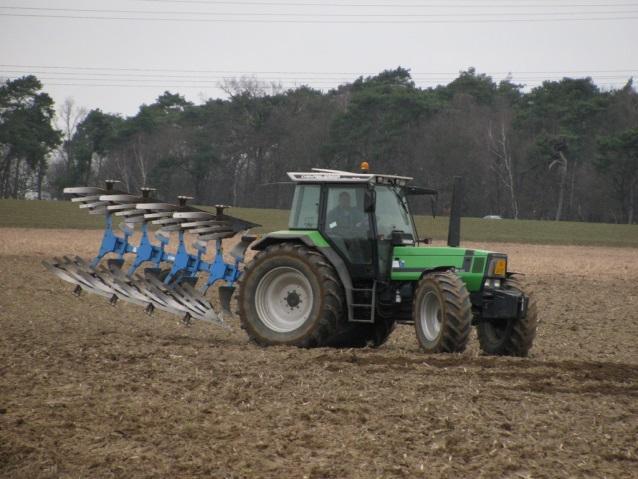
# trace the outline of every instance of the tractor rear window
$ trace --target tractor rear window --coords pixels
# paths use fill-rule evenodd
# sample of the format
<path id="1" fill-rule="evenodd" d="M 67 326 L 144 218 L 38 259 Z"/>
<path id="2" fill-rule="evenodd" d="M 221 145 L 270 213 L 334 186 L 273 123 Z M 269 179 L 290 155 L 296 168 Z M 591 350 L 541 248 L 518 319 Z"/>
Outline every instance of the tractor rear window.
<path id="1" fill-rule="evenodd" d="M 289 220 L 289 228 L 294 229 L 317 229 L 318 225 L 320 194 L 320 185 L 298 185 L 295 190 L 292 207 Z"/>

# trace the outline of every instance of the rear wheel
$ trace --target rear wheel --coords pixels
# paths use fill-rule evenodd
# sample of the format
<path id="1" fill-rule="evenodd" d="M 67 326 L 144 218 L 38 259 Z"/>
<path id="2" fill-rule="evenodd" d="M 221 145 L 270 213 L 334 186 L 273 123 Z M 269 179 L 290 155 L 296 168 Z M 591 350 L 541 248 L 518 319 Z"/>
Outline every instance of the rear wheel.
<path id="1" fill-rule="evenodd" d="M 321 254 L 298 244 L 290 243 L 282 243 L 270 246 L 256 255 L 252 262 L 247 265 L 241 280 L 239 298 L 240 320 L 250 339 L 261 345 L 294 345 L 302 347 L 328 346 L 337 335 L 344 313 L 344 304 L 343 289 L 334 269 Z"/>
<path id="2" fill-rule="evenodd" d="M 535 337 L 537 325 L 537 308 L 533 294 L 525 291 L 521 282 L 514 278 L 507 278 L 504 288 L 524 293 L 528 299 L 526 316 L 522 318 L 515 318 L 491 320 L 482 320 L 478 323 L 477 330 L 480 347 L 486 353 L 492 355 L 503 355 L 525 357 L 531 348 Z"/>
<path id="3" fill-rule="evenodd" d="M 295 330 L 302 326 L 310 315 L 314 302 L 314 296 L 313 289 L 307 277 L 300 270 L 290 266 L 279 266 L 266 273 L 260 280 L 256 288 L 254 301 L 257 314 L 261 320 L 270 330 L 281 333 L 287 333 Z"/>
<path id="4" fill-rule="evenodd" d="M 417 338 L 422 349 L 429 353 L 451 353 L 464 351 L 467 345 L 471 328 L 471 304 L 469 294 L 463 281 L 455 274 L 451 272 L 433 272 L 423 276 L 418 285 L 414 297 L 412 314 L 415 325 Z"/>
<path id="5" fill-rule="evenodd" d="M 394 319 L 376 317 L 375 322 L 371 324 L 349 323 L 345 326 L 347 328 L 336 340 L 332 345 L 336 347 L 349 348 L 356 348 L 371 347 L 376 348 L 382 346 L 389 338 L 395 327 L 395 323 Z"/>
<path id="6" fill-rule="evenodd" d="M 371 347 L 379 347 L 387 341 L 394 330 L 396 325 L 394 319 L 392 319 L 377 317 L 374 324 L 367 330 L 366 336 L 368 343 Z"/>

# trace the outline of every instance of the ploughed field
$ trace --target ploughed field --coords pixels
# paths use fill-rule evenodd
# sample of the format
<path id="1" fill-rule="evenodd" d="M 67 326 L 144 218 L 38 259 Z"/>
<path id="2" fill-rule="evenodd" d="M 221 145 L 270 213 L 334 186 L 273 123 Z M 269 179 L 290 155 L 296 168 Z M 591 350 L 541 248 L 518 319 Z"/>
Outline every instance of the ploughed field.
<path id="1" fill-rule="evenodd" d="M 621 248 L 467 243 L 473 247 L 490 247 L 510 254 L 510 270 L 527 272 L 526 280 L 536 292 L 541 318 L 537 338 L 529 359 L 481 356 L 475 337 L 463 355 L 426 355 L 419 352 L 412 326 L 399 326 L 388 343 L 379 349 L 348 350 L 279 348 L 263 349 L 250 344 L 234 318 L 232 332 L 201 322 L 185 328 L 178 319 L 161 312 L 149 319 L 139 307 L 123 304 L 112 307 L 100 296 L 72 297 L 69 286 L 46 272 L 39 262 L 58 254 L 93 256 L 99 242 L 100 231 L 5 229 L 0 233 L 0 477 L 295 477 L 299 478 L 446 477 L 638 477 L 638 248 Z"/>

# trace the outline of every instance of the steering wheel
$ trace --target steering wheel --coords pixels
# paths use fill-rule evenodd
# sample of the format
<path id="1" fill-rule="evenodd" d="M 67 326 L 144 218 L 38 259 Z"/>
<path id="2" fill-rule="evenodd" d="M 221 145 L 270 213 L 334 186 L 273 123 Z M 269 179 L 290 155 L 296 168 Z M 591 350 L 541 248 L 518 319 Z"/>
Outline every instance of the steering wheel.
<path id="1" fill-rule="evenodd" d="M 331 230 L 331 234 L 347 239 L 352 238 L 356 238 L 361 236 L 359 233 L 367 231 L 367 223 L 365 219 L 351 226 L 337 226 Z"/>

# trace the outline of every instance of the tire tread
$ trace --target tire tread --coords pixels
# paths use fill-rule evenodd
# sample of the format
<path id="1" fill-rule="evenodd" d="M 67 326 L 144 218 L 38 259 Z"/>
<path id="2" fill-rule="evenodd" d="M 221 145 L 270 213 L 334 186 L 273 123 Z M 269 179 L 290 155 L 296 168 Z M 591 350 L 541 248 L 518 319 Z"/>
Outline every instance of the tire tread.
<path id="1" fill-rule="evenodd" d="M 448 353 L 463 352 L 466 348 L 470 338 L 471 326 L 471 303 L 469 293 L 463 281 L 454 273 L 450 271 L 436 271 L 426 274 L 420 281 L 417 291 L 428 283 L 433 282 L 438 288 L 445 305 L 445 322 L 442 332 L 442 336 L 433 349 L 429 349 L 421 343 L 422 348 L 429 352 L 442 353 Z M 415 327 L 419 320 L 417 308 L 416 293 L 412 311 Z"/>
<path id="2" fill-rule="evenodd" d="M 325 260 L 323 255 L 304 246 L 296 243 L 283 242 L 269 246 L 255 255 L 253 259 L 246 266 L 239 282 L 239 292 L 240 320 L 241 326 L 247 333 L 250 341 L 261 346 L 269 346 L 274 344 L 271 340 L 260 335 L 252 323 L 252 319 L 247 313 L 246 303 L 248 299 L 246 294 L 245 285 L 257 266 L 272 257 L 282 255 L 289 255 L 301 259 L 309 264 L 311 268 L 316 274 L 322 289 L 322 301 L 323 305 L 318 321 L 308 334 L 293 343 L 297 346 L 307 348 L 327 346 L 338 331 L 340 325 L 344 320 L 344 296 L 343 287 L 337 278 L 336 270 Z"/>

